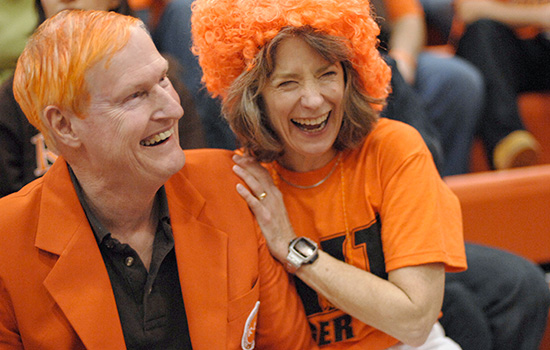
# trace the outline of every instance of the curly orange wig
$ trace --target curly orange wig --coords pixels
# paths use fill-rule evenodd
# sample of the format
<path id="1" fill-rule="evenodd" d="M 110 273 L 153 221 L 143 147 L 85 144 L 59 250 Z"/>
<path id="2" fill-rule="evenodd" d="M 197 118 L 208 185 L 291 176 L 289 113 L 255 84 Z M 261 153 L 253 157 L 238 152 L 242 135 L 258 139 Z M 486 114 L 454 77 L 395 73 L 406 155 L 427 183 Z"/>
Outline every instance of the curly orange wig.
<path id="1" fill-rule="evenodd" d="M 367 94 L 375 98 L 385 98 L 389 91 L 390 70 L 377 51 L 379 28 L 371 14 L 371 6 L 368 0 L 197 0 L 192 5 L 192 18 L 193 52 L 198 56 L 203 72 L 203 82 L 214 97 L 219 96 L 225 99 L 229 87 L 242 72 L 253 67 L 256 54 L 267 43 L 283 28 L 289 26 L 298 27 L 309 26 L 329 35 L 345 38 L 353 54 L 351 61 L 361 80 L 362 87 Z"/>

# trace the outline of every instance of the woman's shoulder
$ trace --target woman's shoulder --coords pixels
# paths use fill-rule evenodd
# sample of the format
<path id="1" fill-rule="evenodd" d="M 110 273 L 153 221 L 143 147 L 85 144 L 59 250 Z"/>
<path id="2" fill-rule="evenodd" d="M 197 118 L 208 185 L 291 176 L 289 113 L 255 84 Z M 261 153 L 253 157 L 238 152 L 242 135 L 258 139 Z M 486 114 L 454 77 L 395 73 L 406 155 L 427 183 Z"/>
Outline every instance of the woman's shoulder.
<path id="1" fill-rule="evenodd" d="M 412 151 L 417 152 L 423 150 L 428 150 L 419 132 L 413 127 L 405 123 L 398 121 L 385 118 L 380 118 L 365 140 L 365 145 L 377 148 L 388 148 L 395 151 L 401 151 L 409 153 Z"/>
<path id="2" fill-rule="evenodd" d="M 390 176 L 407 164 L 425 164 L 433 163 L 433 159 L 429 150 L 418 131 L 411 126 L 402 122 L 397 121 L 384 118 L 380 119 L 358 150 L 354 150 L 355 155 L 354 160 L 356 164 L 360 164 L 370 173 L 374 176 Z"/>

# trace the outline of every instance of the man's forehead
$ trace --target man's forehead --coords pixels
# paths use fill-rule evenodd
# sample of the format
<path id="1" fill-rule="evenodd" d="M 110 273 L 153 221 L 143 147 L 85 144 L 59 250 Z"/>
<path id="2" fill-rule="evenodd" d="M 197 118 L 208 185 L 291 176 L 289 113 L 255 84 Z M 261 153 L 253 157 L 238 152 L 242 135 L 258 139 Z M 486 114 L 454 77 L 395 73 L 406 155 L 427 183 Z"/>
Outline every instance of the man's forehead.
<path id="1" fill-rule="evenodd" d="M 99 69 L 103 70 L 116 71 L 124 70 L 125 68 L 129 68 L 134 65 L 145 65 L 162 57 L 156 48 L 148 32 L 140 27 L 136 26 L 131 29 L 131 33 L 128 42 L 122 47 L 111 55 L 106 56 L 99 60 L 97 64 L 91 67 L 90 70 Z"/>

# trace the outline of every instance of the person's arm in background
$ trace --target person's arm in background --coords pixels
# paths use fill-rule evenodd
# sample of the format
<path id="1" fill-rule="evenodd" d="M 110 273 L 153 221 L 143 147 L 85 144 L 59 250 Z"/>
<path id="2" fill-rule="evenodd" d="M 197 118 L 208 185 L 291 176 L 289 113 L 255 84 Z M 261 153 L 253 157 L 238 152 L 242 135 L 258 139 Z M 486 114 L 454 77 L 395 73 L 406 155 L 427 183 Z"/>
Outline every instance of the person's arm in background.
<path id="1" fill-rule="evenodd" d="M 14 98 L 12 88 L 13 80 L 13 76 L 0 85 L 0 163 L 2 168 L 0 170 L 0 197 L 10 194 L 19 190 L 30 181 L 34 180 L 37 176 L 43 173 L 35 174 L 35 169 L 38 167 L 36 159 L 35 145 L 32 144 L 31 138 L 38 133 L 29 123 Z M 40 170 L 46 171 L 46 168 Z"/>
<path id="2" fill-rule="evenodd" d="M 388 15 L 388 20 L 390 24 L 391 28 L 390 38 L 388 43 L 389 55 L 396 60 L 398 68 L 404 78 L 409 84 L 413 84 L 415 79 L 416 63 L 418 54 L 423 50 L 426 39 L 426 26 L 423 11 L 420 3 L 416 0 L 388 0 L 384 1 Z"/>
<path id="3" fill-rule="evenodd" d="M 519 4 L 490 0 L 457 0 L 455 3 L 455 12 L 458 17 L 467 24 L 483 18 L 494 20 L 505 24 L 511 27 L 515 27 L 534 26 L 544 30 L 550 29 L 550 3 L 542 4 Z"/>

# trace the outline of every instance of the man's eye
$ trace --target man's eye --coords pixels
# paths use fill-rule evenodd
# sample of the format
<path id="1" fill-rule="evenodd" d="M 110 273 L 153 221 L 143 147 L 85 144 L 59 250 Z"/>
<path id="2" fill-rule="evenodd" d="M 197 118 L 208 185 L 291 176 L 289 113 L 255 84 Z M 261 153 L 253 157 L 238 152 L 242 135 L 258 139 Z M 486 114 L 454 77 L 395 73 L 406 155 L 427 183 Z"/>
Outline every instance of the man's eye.
<path id="1" fill-rule="evenodd" d="M 144 95 L 145 92 L 141 91 L 137 92 L 136 92 L 128 97 L 130 98 L 128 99 L 133 99 L 138 98 Z"/>
<path id="2" fill-rule="evenodd" d="M 164 76 L 159 80 L 159 84 L 162 86 L 166 86 L 169 83 L 171 83 L 169 78 L 166 75 Z"/>
<path id="3" fill-rule="evenodd" d="M 123 102 L 126 103 L 132 102 L 138 100 L 143 97 L 146 93 L 145 91 L 137 91 L 132 94 L 128 95 L 124 100 Z"/>

